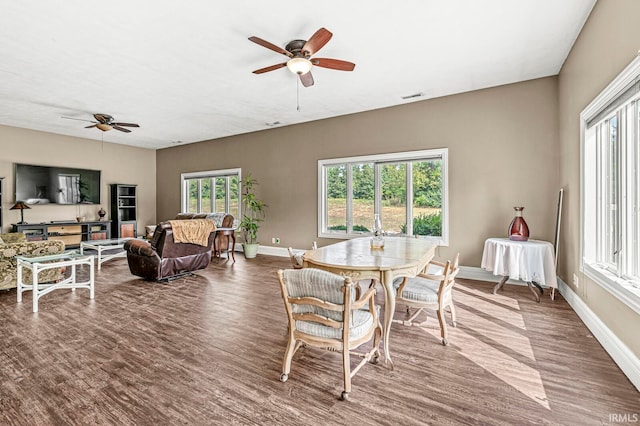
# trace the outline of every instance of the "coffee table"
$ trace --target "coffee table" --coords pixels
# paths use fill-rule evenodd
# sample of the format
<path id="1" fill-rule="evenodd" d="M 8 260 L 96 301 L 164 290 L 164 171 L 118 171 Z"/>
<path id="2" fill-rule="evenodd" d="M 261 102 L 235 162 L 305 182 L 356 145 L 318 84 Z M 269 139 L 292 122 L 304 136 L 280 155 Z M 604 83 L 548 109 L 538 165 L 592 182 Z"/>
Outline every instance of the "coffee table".
<path id="1" fill-rule="evenodd" d="M 76 288 L 85 288 L 90 290 L 90 299 L 94 299 L 94 268 L 93 255 L 84 255 L 80 254 L 76 251 L 72 251 L 53 255 L 33 257 L 29 257 L 17 256 L 17 302 L 22 302 L 22 292 L 32 290 L 33 294 L 33 313 L 38 312 L 38 302 L 41 297 L 54 290 L 61 289 L 70 289 L 74 292 Z M 38 273 L 43 270 L 62 267 L 71 267 L 71 272 L 69 277 L 58 282 L 52 283 L 38 283 Z M 82 282 L 77 282 L 76 269 L 80 265 L 88 265 L 90 268 L 89 280 Z M 29 269 L 32 273 L 32 284 L 27 284 L 22 281 L 24 268 Z"/>
<path id="2" fill-rule="evenodd" d="M 119 251 L 115 253 L 104 253 L 104 252 L 118 249 L 122 249 L 126 241 L 133 238 L 119 238 L 117 239 L 94 240 L 86 241 L 82 241 L 80 244 L 80 253 L 83 254 L 85 249 L 91 249 L 97 251 L 98 270 L 101 270 L 102 263 L 115 258 L 126 257 L 126 251 Z"/>

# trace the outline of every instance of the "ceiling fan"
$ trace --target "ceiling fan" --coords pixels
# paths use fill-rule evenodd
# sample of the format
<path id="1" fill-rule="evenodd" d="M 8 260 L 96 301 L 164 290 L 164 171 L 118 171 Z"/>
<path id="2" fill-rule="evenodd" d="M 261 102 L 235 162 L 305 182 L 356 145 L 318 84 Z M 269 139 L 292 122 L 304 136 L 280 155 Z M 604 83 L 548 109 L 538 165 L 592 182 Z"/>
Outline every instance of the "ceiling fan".
<path id="1" fill-rule="evenodd" d="M 353 71 L 355 64 L 351 62 L 336 59 L 326 58 L 312 58 L 331 38 L 333 34 L 325 28 L 319 28 L 307 41 L 303 40 L 294 40 L 289 42 L 283 49 L 273 44 L 255 36 L 249 37 L 249 40 L 253 42 L 290 58 L 287 62 L 282 63 L 270 66 L 253 71 L 254 74 L 260 74 L 282 68 L 286 66 L 290 71 L 298 75 L 304 87 L 313 86 L 314 82 L 310 69 L 314 66 L 344 71 Z"/>
<path id="2" fill-rule="evenodd" d="M 113 116 L 106 114 L 92 114 L 96 121 L 88 120 L 71 117 L 62 117 L 62 118 L 88 122 L 95 123 L 84 128 L 91 128 L 95 127 L 103 131 L 108 131 L 114 129 L 128 133 L 132 131 L 124 127 L 141 127 L 137 124 L 133 123 L 129 123 L 115 122 Z"/>

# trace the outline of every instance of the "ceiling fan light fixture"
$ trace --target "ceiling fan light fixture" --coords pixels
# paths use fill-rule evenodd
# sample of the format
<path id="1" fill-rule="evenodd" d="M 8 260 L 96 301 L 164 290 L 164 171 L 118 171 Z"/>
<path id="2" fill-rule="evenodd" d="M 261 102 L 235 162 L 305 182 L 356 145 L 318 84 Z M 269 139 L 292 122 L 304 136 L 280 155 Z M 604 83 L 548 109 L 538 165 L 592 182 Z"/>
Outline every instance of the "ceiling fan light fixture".
<path id="1" fill-rule="evenodd" d="M 112 126 L 102 123 L 100 123 L 96 125 L 97 128 L 103 131 L 108 131 L 112 129 Z"/>
<path id="2" fill-rule="evenodd" d="M 308 59 L 301 57 L 296 57 L 289 60 L 286 64 L 287 68 L 293 73 L 298 75 L 302 75 L 308 73 L 312 67 L 312 63 Z"/>

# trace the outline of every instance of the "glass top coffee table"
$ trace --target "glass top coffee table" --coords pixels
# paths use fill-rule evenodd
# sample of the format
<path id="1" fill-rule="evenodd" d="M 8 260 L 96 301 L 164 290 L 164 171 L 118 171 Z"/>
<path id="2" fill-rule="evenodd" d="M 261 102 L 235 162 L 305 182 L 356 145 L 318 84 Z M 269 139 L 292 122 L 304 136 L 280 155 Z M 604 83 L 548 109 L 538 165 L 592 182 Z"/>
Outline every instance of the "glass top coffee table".
<path id="1" fill-rule="evenodd" d="M 33 296 L 33 313 L 38 312 L 38 302 L 41 297 L 56 289 L 70 289 L 74 292 L 76 288 L 82 288 L 89 289 L 90 293 L 90 299 L 94 299 L 94 268 L 93 255 L 82 255 L 75 251 L 71 251 L 52 255 L 33 257 L 29 257 L 17 256 L 17 302 L 22 302 L 22 293 L 28 290 L 32 290 Z M 44 270 L 55 268 L 67 268 L 71 268 L 68 278 L 64 278 L 57 282 L 47 283 L 38 283 L 38 273 Z M 86 281 L 78 282 L 77 279 L 76 268 L 81 265 L 85 265 L 89 267 L 89 276 Z M 32 274 L 32 283 L 23 283 L 23 269 L 27 268 Z"/>
<path id="2" fill-rule="evenodd" d="M 122 250 L 125 242 L 133 238 L 119 238 L 117 239 L 94 240 L 86 241 L 82 241 L 80 244 L 80 253 L 83 254 L 85 249 L 95 250 L 97 253 L 98 270 L 101 270 L 102 263 L 115 258 L 126 257 L 126 252 Z M 116 252 L 112 251 L 119 250 Z"/>

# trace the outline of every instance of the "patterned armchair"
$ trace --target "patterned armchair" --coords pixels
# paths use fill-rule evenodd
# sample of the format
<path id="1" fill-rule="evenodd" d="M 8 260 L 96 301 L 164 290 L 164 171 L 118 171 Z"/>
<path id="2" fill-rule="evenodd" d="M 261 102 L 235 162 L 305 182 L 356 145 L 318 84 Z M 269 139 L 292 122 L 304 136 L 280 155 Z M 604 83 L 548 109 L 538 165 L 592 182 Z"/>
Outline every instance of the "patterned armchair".
<path id="1" fill-rule="evenodd" d="M 8 289 L 17 287 L 17 267 L 16 256 L 24 256 L 33 257 L 63 253 L 65 248 L 64 242 L 56 240 L 27 241 L 24 233 L 8 233 L 6 234 L 0 234 L 0 289 Z M 39 275 L 39 282 L 43 283 L 56 281 L 60 279 L 62 275 L 62 268 L 54 268 L 42 271 Z M 24 282 L 31 282 L 32 278 L 31 272 L 25 268 L 23 276 Z"/>

